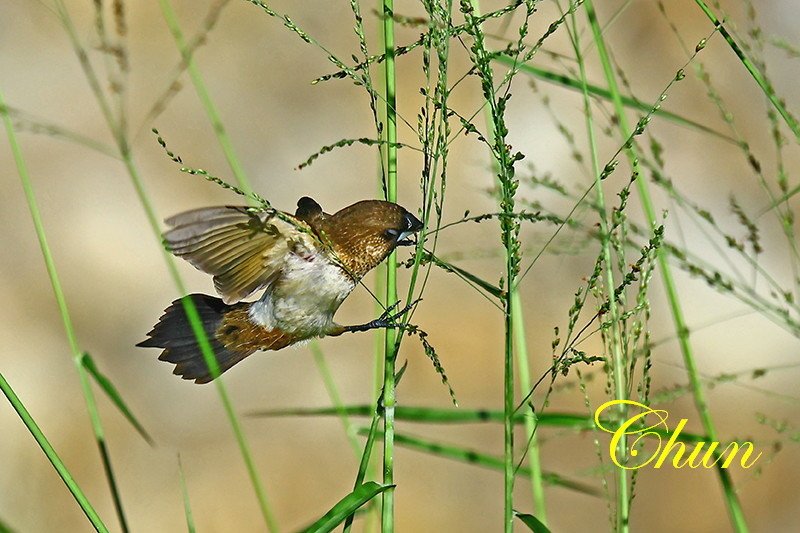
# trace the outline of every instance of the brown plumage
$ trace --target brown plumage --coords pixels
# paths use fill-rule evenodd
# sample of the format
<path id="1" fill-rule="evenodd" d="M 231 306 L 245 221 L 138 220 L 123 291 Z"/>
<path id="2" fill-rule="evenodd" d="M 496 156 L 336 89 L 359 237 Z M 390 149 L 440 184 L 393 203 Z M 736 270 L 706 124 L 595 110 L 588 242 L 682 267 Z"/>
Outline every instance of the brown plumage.
<path id="1" fill-rule="evenodd" d="M 277 350 L 306 339 L 394 325 L 389 316 L 358 326 L 340 326 L 333 321 L 333 315 L 361 277 L 385 259 L 396 246 L 409 243 L 406 238 L 423 227 L 419 220 L 399 205 L 384 201 L 368 200 L 358 202 L 330 216 L 313 200 L 305 196 L 299 202 L 295 215 L 234 206 L 203 208 L 179 214 L 166 220 L 171 229 L 163 235 L 170 251 L 213 277 L 215 287 L 222 299 L 200 294 L 189 295 L 196 307 L 222 373 L 257 350 Z M 175 364 L 174 373 L 201 384 L 210 381 L 211 376 L 186 316 L 183 303 L 176 299 L 139 346 L 164 348 L 159 359 Z M 246 303 L 242 300 L 261 290 L 265 292 L 256 302 Z"/>

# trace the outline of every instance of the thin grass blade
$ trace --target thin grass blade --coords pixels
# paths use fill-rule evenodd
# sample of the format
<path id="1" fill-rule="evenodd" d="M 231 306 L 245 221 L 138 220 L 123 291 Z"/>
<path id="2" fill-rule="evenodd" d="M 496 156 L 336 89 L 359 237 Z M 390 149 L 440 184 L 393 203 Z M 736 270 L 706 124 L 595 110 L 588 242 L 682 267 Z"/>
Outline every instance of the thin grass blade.
<path id="1" fill-rule="evenodd" d="M 394 487 L 393 485 L 383 485 L 370 481 L 359 486 L 352 492 L 342 499 L 335 505 L 322 517 L 311 525 L 301 531 L 304 533 L 323 533 L 330 532 L 363 505 L 379 494 Z"/>
<path id="2" fill-rule="evenodd" d="M 377 429 L 380 418 L 378 413 L 374 411 L 370 427 L 366 431 L 367 437 L 358 470 L 356 480 L 354 486 L 354 490 L 363 484 L 367 471 L 370 466 L 370 458 L 377 432 Z M 346 517 L 344 522 L 343 533 L 349 533 L 354 517 L 354 513 Z"/>
<path id="3" fill-rule="evenodd" d="M 134 415 L 123 399 L 117 388 L 113 384 L 108 377 L 101 373 L 88 352 L 83 352 L 81 359 L 81 364 L 119 410 L 148 444 L 154 446 L 154 442 L 143 426 Z"/>
<path id="4" fill-rule="evenodd" d="M 0 113 L 8 113 L 15 121 L 15 127 L 17 131 L 28 132 L 36 134 L 42 134 L 72 142 L 116 159 L 120 157 L 113 147 L 84 135 L 59 125 L 55 124 L 13 107 L 6 106 L 0 110 Z"/>
<path id="5" fill-rule="evenodd" d="M 190 501 L 182 463 L 179 455 L 178 457 L 179 476 L 180 480 L 181 490 L 183 500 L 184 512 L 187 524 L 187 529 L 188 533 L 194 533 L 196 532 Z"/>
<path id="6" fill-rule="evenodd" d="M 31 216 L 55 299 L 57 304 L 74 363 L 76 367 L 83 397 L 95 439 L 99 449 L 104 469 L 122 531 L 127 532 L 128 528 L 122 503 L 106 444 L 104 431 L 90 382 L 80 360 L 81 352 L 52 254 L 47 239 L 30 176 L 27 170 L 27 165 L 17 140 L 11 119 L 7 112 L 2 94 L 0 94 L 0 109 L 11 149 Z"/>
<path id="7" fill-rule="evenodd" d="M 495 285 L 490 283 L 475 275 L 448 262 L 441 259 L 430 253 L 426 253 L 423 259 L 433 262 L 437 266 L 448 272 L 452 273 L 474 284 L 493 296 L 497 298 L 502 298 L 505 291 Z"/>
<path id="8" fill-rule="evenodd" d="M 794 116 L 788 111 L 783 100 L 777 96 L 771 84 L 744 52 L 742 48 L 728 31 L 723 22 L 719 20 L 713 12 L 703 0 L 695 0 L 695 2 L 714 25 L 737 56 L 740 61 L 750 74 L 775 108 L 793 133 L 798 141 L 800 141 L 800 124 Z"/>
<path id="9" fill-rule="evenodd" d="M 0 372 L 0 388 L 24 423 L 73 496 L 96 531 L 104 533 L 109 531 L 60 458 L 21 401 L 3 375 Z"/>
<path id="10" fill-rule="evenodd" d="M 525 514 L 514 511 L 514 515 L 522 521 L 532 532 L 537 533 L 550 533 L 550 530 L 539 520 L 534 516 L 530 514 Z"/>
<path id="11" fill-rule="evenodd" d="M 503 422 L 503 412 L 498 410 L 441 409 L 424 407 L 404 406 L 397 406 L 396 411 L 396 419 L 407 421 L 425 423 L 464 423 Z M 249 416 L 258 417 L 316 416 L 338 416 L 340 408 L 348 416 L 372 416 L 374 412 L 374 406 L 366 405 L 351 405 L 338 408 L 334 407 L 312 408 L 297 408 L 262 410 L 249 413 Z M 551 412 L 538 413 L 538 421 L 540 425 L 581 429 L 590 429 L 594 426 L 592 418 L 583 414 Z M 514 417 L 515 423 L 522 423 L 526 415 L 521 412 Z"/>
<path id="12" fill-rule="evenodd" d="M 525 64 L 516 66 L 521 72 L 533 77 L 558 85 L 578 91 L 583 91 L 583 81 L 565 75 L 542 68 Z M 677 124 L 699 130 L 734 144 L 738 144 L 736 140 L 707 126 L 666 110 L 660 109 L 655 112 L 656 115 L 669 120 Z M 653 106 L 636 98 L 620 95 L 621 101 L 625 107 L 645 112 L 650 112 Z M 587 83 L 586 90 L 592 95 L 607 101 L 612 101 L 612 93 L 607 89 Z M 505 65 L 514 66 L 514 59 L 503 55 L 497 55 L 494 60 Z"/>
<path id="13" fill-rule="evenodd" d="M 180 52 L 198 96 L 212 126 L 229 165 L 241 189 L 248 193 L 252 192 L 252 188 L 235 152 L 232 144 L 216 107 L 212 99 L 201 74 L 194 61 L 193 57 L 184 37 L 170 0 L 160 0 L 160 4 L 163 15 L 175 40 L 177 48 Z"/>
<path id="14" fill-rule="evenodd" d="M 505 467 L 505 458 L 482 453 L 466 448 L 438 443 L 403 434 L 395 433 L 395 444 L 408 448 L 466 463 L 502 471 Z M 546 484 L 557 486 L 588 495 L 601 497 L 600 491 L 591 486 L 577 481 L 571 480 L 553 472 L 543 472 L 542 479 Z M 522 466 L 515 470 L 515 475 L 528 478 L 532 475 L 529 467 Z M 382 433 L 378 432 L 376 436 L 382 438 Z M 366 429 L 360 433 L 367 433 Z"/>

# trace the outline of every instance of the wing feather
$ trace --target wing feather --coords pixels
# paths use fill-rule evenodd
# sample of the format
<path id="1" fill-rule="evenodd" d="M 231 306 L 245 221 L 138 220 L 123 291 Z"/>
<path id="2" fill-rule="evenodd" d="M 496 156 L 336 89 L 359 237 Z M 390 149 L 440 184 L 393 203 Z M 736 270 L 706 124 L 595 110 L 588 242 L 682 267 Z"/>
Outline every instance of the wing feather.
<path id="1" fill-rule="evenodd" d="M 227 241 L 223 240 L 193 251 L 193 254 L 198 262 L 203 262 L 208 270 L 221 271 L 227 270 L 232 265 L 238 264 L 245 260 L 245 255 L 248 254 L 253 246 L 252 240 L 248 237 L 237 237 Z"/>
<path id="2" fill-rule="evenodd" d="M 176 227 L 192 225 L 201 222 L 208 222 L 217 219 L 231 217 L 239 217 L 247 208 L 235 206 L 216 206 L 210 207 L 198 208 L 180 213 L 166 219 L 165 222 L 168 226 Z"/>
<path id="3" fill-rule="evenodd" d="M 304 222 L 297 220 L 296 224 L 287 222 L 268 212 L 253 212 L 244 207 L 227 206 L 196 209 L 170 217 L 165 222 L 173 227 L 163 235 L 170 252 L 185 259 L 198 269 L 213 275 L 215 287 L 227 305 L 246 298 L 254 292 L 270 286 L 280 275 L 285 267 L 287 254 L 293 251 L 295 243 L 299 241 L 308 246 L 313 246 L 309 234 L 298 229 L 307 227 Z"/>
<path id="4" fill-rule="evenodd" d="M 170 236 L 170 240 L 176 243 L 175 249 L 186 247 L 198 248 L 232 236 L 241 236 L 241 229 L 236 227 L 235 222 L 230 226 L 224 227 L 214 230 L 210 230 L 206 233 L 195 236 L 191 236 L 188 232 L 188 228 L 184 227 L 178 228 L 169 232 Z M 193 232 L 202 231 L 201 227 L 194 227 Z"/>

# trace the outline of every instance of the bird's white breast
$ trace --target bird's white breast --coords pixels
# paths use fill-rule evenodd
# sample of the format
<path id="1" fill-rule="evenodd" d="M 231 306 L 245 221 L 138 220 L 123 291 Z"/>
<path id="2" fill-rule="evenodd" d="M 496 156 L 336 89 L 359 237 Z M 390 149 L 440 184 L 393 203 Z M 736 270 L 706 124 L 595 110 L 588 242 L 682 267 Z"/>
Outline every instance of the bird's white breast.
<path id="1" fill-rule="evenodd" d="M 331 262 L 326 255 L 315 250 L 303 254 L 289 253 L 282 274 L 265 293 L 260 300 L 252 305 L 249 314 L 253 321 L 271 329 L 276 327 L 287 333 L 292 333 L 305 337 L 325 335 L 333 323 L 333 315 L 355 286 L 355 282 L 342 269 Z"/>

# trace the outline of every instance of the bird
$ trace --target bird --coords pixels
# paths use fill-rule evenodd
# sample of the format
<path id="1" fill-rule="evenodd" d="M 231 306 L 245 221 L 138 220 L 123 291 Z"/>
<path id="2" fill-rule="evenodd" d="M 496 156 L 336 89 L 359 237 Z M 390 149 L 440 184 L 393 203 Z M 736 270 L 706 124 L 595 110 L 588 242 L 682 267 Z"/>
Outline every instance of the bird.
<path id="1" fill-rule="evenodd" d="M 171 253 L 186 260 L 200 271 L 211 274 L 218 297 L 197 293 L 184 297 L 193 301 L 221 374 L 256 351 L 274 351 L 315 338 L 381 328 L 399 327 L 396 321 L 409 307 L 391 314 L 398 304 L 391 305 L 379 318 L 360 325 L 342 326 L 333 321 L 334 314 L 362 277 L 379 264 L 398 246 L 412 245 L 411 237 L 424 227 L 418 218 L 396 203 L 378 200 L 363 200 L 343 208 L 332 215 L 324 212 L 320 205 L 310 197 L 301 197 L 294 215 L 274 209 L 239 206 L 218 206 L 195 209 L 172 216 L 164 222 L 170 227 L 163 235 L 164 244 Z M 163 348 L 158 359 L 174 364 L 173 374 L 200 384 L 211 382 L 214 378 L 205 360 L 181 298 L 172 302 L 139 346 Z M 261 297 L 251 302 L 243 301 L 263 289 Z"/>

